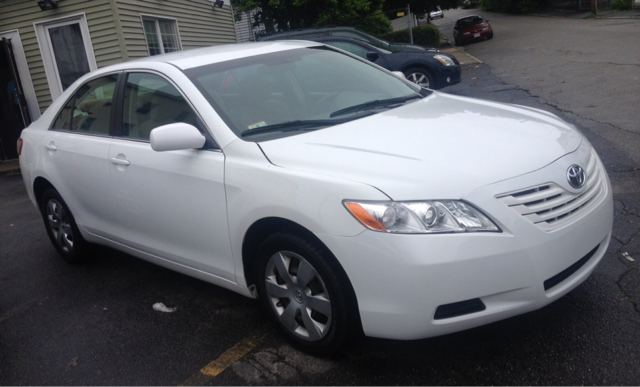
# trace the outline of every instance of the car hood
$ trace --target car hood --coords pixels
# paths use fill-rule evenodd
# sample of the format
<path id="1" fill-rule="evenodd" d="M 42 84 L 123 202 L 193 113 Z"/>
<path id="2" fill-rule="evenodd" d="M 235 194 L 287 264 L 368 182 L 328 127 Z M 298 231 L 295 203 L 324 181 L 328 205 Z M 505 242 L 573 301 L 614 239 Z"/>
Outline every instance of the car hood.
<path id="1" fill-rule="evenodd" d="M 457 199 L 480 187 L 534 171 L 577 149 L 583 138 L 575 128 L 549 113 L 535 109 L 456 96 L 435 92 L 426 98 L 394 109 L 343 124 L 307 133 L 259 143 L 265 154 L 273 165 L 356 181 L 376 187 L 394 200 Z"/>

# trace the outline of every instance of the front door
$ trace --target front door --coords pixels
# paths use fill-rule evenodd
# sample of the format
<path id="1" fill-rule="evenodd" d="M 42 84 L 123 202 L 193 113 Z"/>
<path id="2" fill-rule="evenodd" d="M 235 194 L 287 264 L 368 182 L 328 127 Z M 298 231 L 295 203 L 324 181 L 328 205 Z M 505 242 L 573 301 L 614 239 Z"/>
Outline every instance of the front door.
<path id="1" fill-rule="evenodd" d="M 158 152 L 152 150 L 149 141 L 150 132 L 156 127 L 176 122 L 184 122 L 199 127 L 197 115 L 179 91 L 166 79 L 156 74 L 140 72 L 127 74 L 121 125 L 121 135 L 114 138 L 109 151 L 112 184 L 117 205 L 115 234 L 110 238 L 145 252 L 233 281 L 235 277 L 228 232 L 224 183 L 224 154 L 219 150 L 211 149 Z"/>

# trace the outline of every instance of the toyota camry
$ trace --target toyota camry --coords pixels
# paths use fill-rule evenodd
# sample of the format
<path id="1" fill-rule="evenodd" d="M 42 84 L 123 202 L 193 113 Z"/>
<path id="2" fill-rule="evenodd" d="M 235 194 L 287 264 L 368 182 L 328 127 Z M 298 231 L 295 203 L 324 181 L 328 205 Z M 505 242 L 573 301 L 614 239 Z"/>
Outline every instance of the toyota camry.
<path id="1" fill-rule="evenodd" d="M 591 275 L 607 250 L 612 228 L 612 190 L 602 162 L 586 138 L 572 125 L 547 112 L 538 109 L 455 96 L 423 88 L 368 61 L 317 42 L 281 41 L 218 46 L 151 57 L 105 67 L 84 76 L 72 85 L 19 138 L 20 164 L 28 195 L 40 213 L 54 248 L 71 264 L 91 258 L 91 245 L 104 245 L 253 298 L 258 298 L 280 331 L 293 345 L 315 354 L 331 354 L 356 335 L 403 340 L 425 338 L 471 328 L 541 308 L 571 291 Z"/>

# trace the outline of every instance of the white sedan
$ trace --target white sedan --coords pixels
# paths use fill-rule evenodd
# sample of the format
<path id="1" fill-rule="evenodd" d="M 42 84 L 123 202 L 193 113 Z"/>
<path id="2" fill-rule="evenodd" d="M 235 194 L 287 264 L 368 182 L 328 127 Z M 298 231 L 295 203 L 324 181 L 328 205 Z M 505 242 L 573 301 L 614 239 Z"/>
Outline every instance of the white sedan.
<path id="1" fill-rule="evenodd" d="M 442 9 L 441 10 L 440 6 L 437 6 L 437 8 L 430 12 L 429 16 L 431 20 L 432 19 L 443 18 L 444 16 Z"/>
<path id="2" fill-rule="evenodd" d="M 365 60 L 315 42 L 285 41 L 220 46 L 151 57 L 103 68 L 79 79 L 34 123 L 23 131 L 18 144 L 22 173 L 30 199 L 39 210 L 54 248 L 70 263 L 90 257 L 90 244 L 104 245 L 260 300 L 278 327 L 295 346 L 319 355 L 333 352 L 355 334 L 394 339 L 418 339 L 455 332 L 537 309 L 570 292 L 592 273 L 608 248 L 613 218 L 612 190 L 605 170 L 594 149 L 575 127 L 542 110 L 460 97 L 424 89 Z"/>

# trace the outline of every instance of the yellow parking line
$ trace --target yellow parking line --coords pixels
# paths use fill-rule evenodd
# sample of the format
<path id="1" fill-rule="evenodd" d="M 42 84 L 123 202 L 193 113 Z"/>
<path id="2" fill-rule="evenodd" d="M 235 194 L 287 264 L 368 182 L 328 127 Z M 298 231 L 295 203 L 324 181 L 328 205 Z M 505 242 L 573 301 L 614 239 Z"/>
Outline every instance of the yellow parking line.
<path id="1" fill-rule="evenodd" d="M 259 343 L 262 338 L 263 334 L 257 334 L 244 339 L 226 351 L 216 359 L 205 366 L 198 372 L 197 372 L 179 386 L 191 386 L 202 385 L 221 373 L 227 368 L 240 359 L 255 347 Z"/>

